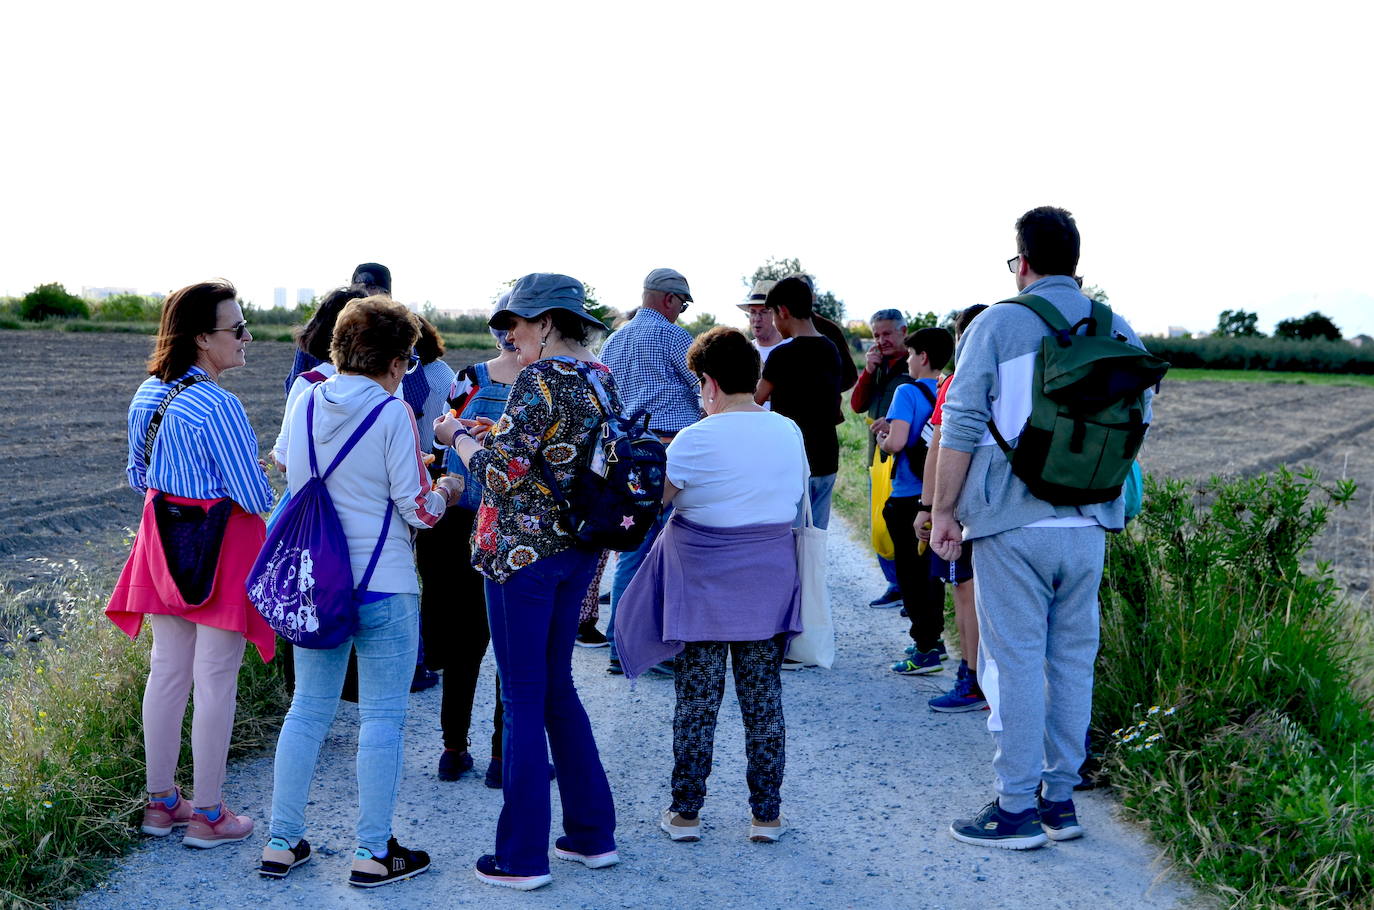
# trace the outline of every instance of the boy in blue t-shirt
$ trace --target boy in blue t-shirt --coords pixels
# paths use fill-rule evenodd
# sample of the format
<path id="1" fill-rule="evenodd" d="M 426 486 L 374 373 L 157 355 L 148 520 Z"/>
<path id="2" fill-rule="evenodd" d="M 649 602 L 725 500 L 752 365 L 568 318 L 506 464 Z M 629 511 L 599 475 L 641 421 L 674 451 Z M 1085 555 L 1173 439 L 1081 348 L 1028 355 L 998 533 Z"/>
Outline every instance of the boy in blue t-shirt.
<path id="1" fill-rule="evenodd" d="M 908 351 L 908 373 L 916 381 L 898 388 L 886 415 L 887 427 L 876 435 L 880 449 L 896 456 L 891 494 L 884 506 L 883 515 L 893 542 L 896 573 L 910 622 L 910 636 L 914 644 L 913 653 L 890 668 L 903 676 L 936 673 L 942 669 L 942 635 L 944 627 L 944 588 L 939 579 L 931 578 L 929 550 L 921 553 L 914 522 L 921 503 L 923 469 L 930 430 L 928 422 L 934 411 L 938 376 L 953 354 L 953 337 L 943 328 L 923 328 L 907 335 L 903 341 Z"/>

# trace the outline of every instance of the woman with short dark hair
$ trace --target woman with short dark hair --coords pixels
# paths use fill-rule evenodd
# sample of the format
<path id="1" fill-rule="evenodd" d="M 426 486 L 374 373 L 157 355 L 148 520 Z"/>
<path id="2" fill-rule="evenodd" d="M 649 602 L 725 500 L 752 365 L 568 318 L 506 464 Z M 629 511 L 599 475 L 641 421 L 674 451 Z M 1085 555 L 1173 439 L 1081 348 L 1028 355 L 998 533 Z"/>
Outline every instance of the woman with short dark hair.
<path id="1" fill-rule="evenodd" d="M 412 349 L 420 333 L 416 316 L 386 296 L 374 296 L 350 302 L 338 315 L 330 355 L 339 372 L 300 397 L 289 416 L 292 443 L 287 452 L 287 479 L 294 494 L 315 474 L 311 464 L 330 465 L 349 444 L 353 447 L 324 480 L 347 542 L 353 580 L 370 579 L 358 595 L 357 632 L 333 649 L 293 648 L 297 682 L 276 749 L 270 837 L 258 872 L 266 877 L 283 877 L 311 856 L 305 833 L 305 808 L 319 749 L 333 721 L 351 651 L 357 650 L 360 725 L 357 752 L 358 801 L 357 834 L 350 884 L 370 888 L 411 877 L 429 868 L 428 854 L 400 846 L 392 833 L 392 817 L 402 772 L 403 726 L 418 647 L 418 592 L 411 530 L 432 528 L 462 487 L 450 480 L 433 487 L 421 459 L 414 416 L 395 396 L 406 371 L 419 366 Z"/>
<path id="2" fill-rule="evenodd" d="M 131 488 L 145 495 L 144 511 L 134 545 L 106 611 L 111 621 L 132 637 L 138 636 L 145 614 L 151 618 L 153 642 L 143 708 L 148 797 L 141 826 L 144 832 L 160 837 L 185 826 L 185 845 L 206 848 L 246 839 L 254 822 L 227 809 L 221 794 L 236 703 L 237 677 L 246 640 L 254 642 L 264 660 L 273 659 L 275 636 L 246 597 L 245 581 L 266 535 L 261 513 L 272 507 L 273 495 L 258 458 L 258 443 L 240 401 L 217 383 L 224 371 L 244 365 L 246 344 L 252 340 L 232 283 L 216 279 L 182 288 L 166 299 L 148 373 L 129 406 L 127 478 Z M 191 729 L 195 792 L 189 802 L 174 784 L 184 712 L 193 685 L 196 695 Z"/>
<path id="3" fill-rule="evenodd" d="M 483 882 L 527 891 L 549 882 L 548 838 L 551 821 L 546 738 L 556 769 L 566 835 L 555 842 L 557 856 L 597 869 L 618 862 L 614 838 L 615 816 L 611 793 L 589 722 L 572 681 L 571 656 L 583 597 L 597 568 L 598 552 L 577 547 L 560 523 L 557 502 L 544 472 L 566 490 L 587 462 L 603 417 L 595 384 L 615 403 L 615 387 L 609 372 L 585 347 L 593 332 L 606 328 L 586 311 L 583 284 L 562 274 L 531 274 L 515 282 L 507 307 L 491 316 L 491 328 L 506 329 L 524 367 L 511 388 L 506 410 L 496 423 L 445 418 L 435 425 L 436 440 L 449 444 L 484 489 L 474 532 L 473 564 L 485 577 L 490 630 L 502 689 L 505 729 L 502 765 L 504 804 L 497 826 L 495 853 L 478 858 L 475 874 Z"/>
<path id="4" fill-rule="evenodd" d="M 672 802 L 659 825 L 674 841 L 698 841 L 727 657 L 731 662 L 746 735 L 747 778 L 752 818 L 748 837 L 755 841 L 777 841 L 785 831 L 780 793 L 784 767 L 785 728 L 781 697 L 780 671 L 788 639 L 802 630 L 793 522 L 807 487 L 808 468 L 802 434 L 794 422 L 753 402 L 760 371 L 760 354 L 739 331 L 721 325 L 698 337 L 687 352 L 688 368 L 700 378 L 705 418 L 683 429 L 668 447 L 665 502 L 673 502 L 675 512 L 617 606 L 615 637 L 626 676 L 633 677 L 664 660 L 674 659 L 676 699 L 673 726 Z"/>
<path id="5" fill-rule="evenodd" d="M 273 459 L 280 470 L 284 471 L 286 454 L 289 441 L 289 416 L 296 401 L 314 382 L 322 381 L 335 374 L 336 370 L 329 357 L 333 331 L 339 313 L 348 302 L 368 296 L 362 289 L 355 287 L 339 287 L 326 294 L 310 321 L 296 333 L 296 361 L 287 380 L 287 397 L 281 427 L 273 446 Z"/>

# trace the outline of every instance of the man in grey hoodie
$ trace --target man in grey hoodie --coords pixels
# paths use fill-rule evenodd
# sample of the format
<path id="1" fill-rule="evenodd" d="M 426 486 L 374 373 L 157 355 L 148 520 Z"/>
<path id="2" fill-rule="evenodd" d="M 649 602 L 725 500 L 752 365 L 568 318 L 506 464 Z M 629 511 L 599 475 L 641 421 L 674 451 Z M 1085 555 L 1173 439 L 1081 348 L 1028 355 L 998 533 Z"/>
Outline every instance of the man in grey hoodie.
<path id="1" fill-rule="evenodd" d="M 1099 635 L 1098 589 L 1102 574 L 1106 532 L 1124 528 L 1123 499 L 1086 506 L 1057 506 L 1034 496 L 1017 476 L 989 430 L 990 421 L 1013 446 L 1030 413 L 1032 376 L 1042 337 L 1050 333 L 1038 315 L 1024 306 L 1009 304 L 990 307 L 970 327 L 958 346 L 956 371 L 945 401 L 930 544 L 943 559 L 957 559 L 963 540 L 978 540 L 974 577 L 980 635 L 979 678 L 991 710 L 988 725 L 995 742 L 993 765 L 996 799 L 973 818 L 955 820 L 949 833 L 961 842 L 1021 850 L 1082 835 L 1071 797 L 1084 756 Z M 1069 211 L 1043 206 L 1024 214 L 1016 223 L 1017 256 L 1008 261 L 1019 291 L 1049 300 L 1073 326 L 1090 313 L 1090 304 L 1075 280 L 1080 244 L 1078 229 Z M 1120 339 L 1143 348 L 1132 328 L 1118 315 L 1112 328 Z M 1147 392 L 1145 422 L 1151 421 Z"/>

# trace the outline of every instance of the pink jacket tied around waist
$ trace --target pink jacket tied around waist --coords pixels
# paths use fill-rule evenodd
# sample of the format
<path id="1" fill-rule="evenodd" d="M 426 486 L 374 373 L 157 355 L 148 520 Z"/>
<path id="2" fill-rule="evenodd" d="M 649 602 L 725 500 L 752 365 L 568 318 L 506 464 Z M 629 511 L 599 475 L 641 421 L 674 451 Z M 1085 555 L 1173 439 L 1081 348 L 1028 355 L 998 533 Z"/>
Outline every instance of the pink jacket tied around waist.
<path id="1" fill-rule="evenodd" d="M 225 530 L 212 589 L 203 603 L 186 604 L 168 568 L 153 508 L 154 490 L 149 488 L 134 545 L 105 611 L 111 622 L 131 637 L 138 637 L 145 614 L 168 614 L 211 627 L 238 632 L 255 645 L 264 661 L 270 661 L 275 653 L 275 635 L 248 599 L 244 582 L 265 540 L 265 524 L 260 516 L 246 512 L 235 502 Z M 208 508 L 221 500 L 202 500 L 166 495 L 167 502 Z"/>

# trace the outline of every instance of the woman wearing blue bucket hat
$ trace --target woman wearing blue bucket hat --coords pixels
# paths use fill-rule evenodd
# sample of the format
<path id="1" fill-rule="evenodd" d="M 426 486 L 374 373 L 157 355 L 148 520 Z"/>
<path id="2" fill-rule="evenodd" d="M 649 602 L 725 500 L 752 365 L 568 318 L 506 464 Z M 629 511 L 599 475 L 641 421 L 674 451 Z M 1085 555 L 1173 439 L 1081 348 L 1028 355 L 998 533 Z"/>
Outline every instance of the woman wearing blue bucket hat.
<path id="1" fill-rule="evenodd" d="M 596 570 L 598 552 L 576 547 L 558 520 L 558 505 L 542 474 L 541 461 L 565 489 L 589 456 L 602 416 L 596 397 L 578 369 L 592 369 L 614 401 L 614 382 L 587 347 L 593 335 L 607 328 L 586 310 L 583 284 L 565 275 L 537 273 L 524 276 L 513 285 L 507 307 L 491 316 L 491 328 L 506 329 L 523 368 L 511 388 L 505 412 L 496 423 L 443 418 L 435 424 L 436 440 L 450 446 L 484 488 L 474 531 L 473 564 L 485 578 L 489 622 L 505 708 L 502 759 L 504 805 L 498 821 L 495 852 L 476 861 L 476 876 L 484 882 L 525 891 L 550 882 L 548 848 L 551 815 L 545 737 L 557 772 L 565 835 L 555 841 L 556 855 L 595 869 L 618 863 L 614 838 L 615 814 L 610 790 L 587 716 L 572 681 L 571 658 L 582 599 Z"/>

